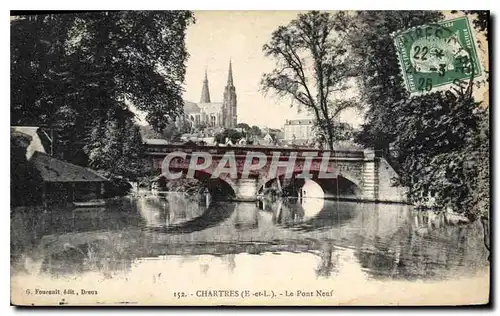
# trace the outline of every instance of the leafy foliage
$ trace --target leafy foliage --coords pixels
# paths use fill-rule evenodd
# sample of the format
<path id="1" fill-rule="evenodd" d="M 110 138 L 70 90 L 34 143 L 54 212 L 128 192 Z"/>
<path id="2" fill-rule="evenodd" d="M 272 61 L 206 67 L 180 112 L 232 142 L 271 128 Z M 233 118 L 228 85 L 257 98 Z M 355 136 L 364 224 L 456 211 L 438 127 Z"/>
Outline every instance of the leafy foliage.
<path id="1" fill-rule="evenodd" d="M 261 83 L 263 89 L 266 93 L 271 90 L 281 97 L 289 96 L 295 104 L 304 107 L 314 115 L 319 130 L 331 150 L 333 150 L 334 137 L 333 132 L 333 122 L 345 109 L 358 107 L 360 104 L 351 99 L 333 97 L 335 93 L 339 93 L 348 89 L 348 79 L 352 77 L 353 73 L 352 63 L 347 48 L 348 31 L 353 27 L 352 19 L 345 11 L 332 14 L 325 12 L 312 11 L 305 14 L 300 14 L 286 26 L 281 26 L 273 32 L 271 40 L 263 48 L 265 55 L 276 60 L 277 67 L 270 73 L 264 74 Z M 312 74 L 307 70 L 312 69 Z"/>
<path id="2" fill-rule="evenodd" d="M 234 129 L 224 129 L 222 132 L 215 135 L 215 141 L 220 144 L 224 144 L 226 143 L 226 139 L 228 139 L 234 144 L 236 144 L 240 139 L 245 137 L 247 135 Z"/>
<path id="3" fill-rule="evenodd" d="M 472 82 L 465 84 L 466 90 L 458 86 L 445 92 L 441 92 L 410 98 L 403 86 L 391 33 L 403 29 L 436 21 L 442 18 L 440 12 L 396 11 L 383 12 L 359 12 L 357 16 L 359 27 L 351 39 L 358 61 L 362 85 L 363 96 L 368 106 L 366 120 L 361 132 L 357 136 L 357 140 L 364 145 L 384 150 L 388 159 L 391 148 L 397 153 L 395 164 L 401 176 L 403 184 L 409 187 L 409 196 L 412 201 L 418 203 L 426 203 L 433 200 L 436 207 L 463 213 L 474 219 L 488 211 L 489 199 L 489 114 L 486 108 L 475 101 L 472 95 Z"/>
<path id="4" fill-rule="evenodd" d="M 248 130 L 248 134 L 252 136 L 259 137 L 261 137 L 263 133 L 262 132 L 260 128 L 258 126 L 254 125 Z"/>
<path id="5" fill-rule="evenodd" d="M 180 138 L 183 134 L 191 132 L 191 127 L 189 123 L 183 120 L 179 120 L 174 123 L 168 123 L 166 127 L 160 132 L 154 131 L 152 127 L 148 125 L 146 126 L 140 126 L 140 131 L 143 138 L 156 139 L 163 139 L 167 140 L 171 142 L 176 142 L 180 141 Z"/>
<path id="6" fill-rule="evenodd" d="M 239 123 L 235 126 L 244 130 L 239 134 L 241 135 L 235 135 L 235 137 L 240 136 L 240 138 L 243 137 L 248 136 L 250 140 L 251 139 L 257 138 L 263 136 L 262 134 L 263 134 L 262 130 L 257 126 L 256 125 L 250 126 L 248 124 L 244 123 Z"/>
<path id="7" fill-rule="evenodd" d="M 133 123 L 134 114 L 130 109 L 130 104 L 147 113 L 146 120 L 157 131 L 163 130 L 171 120 L 182 112 L 182 85 L 185 74 L 185 63 L 188 56 L 184 41 L 186 27 L 194 21 L 192 13 L 188 11 L 121 11 L 117 12 L 94 12 L 58 15 L 41 15 L 17 18 L 11 22 L 11 124 L 43 126 L 56 129 L 55 138 L 56 152 L 59 157 L 75 163 L 84 164 L 114 172 L 128 177 L 139 171 L 139 163 L 141 141 L 138 129 Z M 81 156 L 88 156 L 88 161 Z"/>
<path id="8" fill-rule="evenodd" d="M 170 180 L 165 183 L 165 190 L 172 192 L 184 192 L 190 195 L 198 196 L 198 194 L 203 194 L 206 188 L 205 183 L 196 179 L 176 179 L 174 180 Z"/>
<path id="9" fill-rule="evenodd" d="M 474 217 L 480 214 L 481 209 L 476 198 L 482 194 L 477 192 L 479 173 L 488 171 L 484 169 L 485 164 L 480 162 L 489 156 L 489 152 L 485 146 L 489 142 L 482 133 L 488 130 L 480 127 L 481 122 L 487 121 L 487 113 L 469 96 L 441 92 L 413 99 L 401 109 L 401 115 L 397 122 L 398 137 L 395 142 L 395 148 L 398 152 L 401 165 L 403 182 L 410 187 L 410 196 L 414 202 L 426 202 L 431 196 L 435 198 L 438 207 L 452 209 Z"/>
<path id="10" fill-rule="evenodd" d="M 366 123 L 362 126 L 362 130 L 357 137 L 357 141 L 364 145 L 388 152 L 390 143 L 394 141 L 397 135 L 395 121 L 399 114 L 394 110 L 397 104 L 408 98 L 408 94 L 404 88 L 403 79 L 400 74 L 397 54 L 391 34 L 394 32 L 436 21 L 442 18 L 442 13 L 435 11 L 358 11 L 356 17 L 356 28 L 350 35 L 350 40 L 353 49 L 362 88 L 361 92 L 363 100 L 366 104 Z"/>
<path id="11" fill-rule="evenodd" d="M 246 131 L 247 131 L 251 128 L 250 127 L 248 124 L 244 123 L 239 123 L 235 126 L 238 128 L 241 128 L 245 130 Z"/>

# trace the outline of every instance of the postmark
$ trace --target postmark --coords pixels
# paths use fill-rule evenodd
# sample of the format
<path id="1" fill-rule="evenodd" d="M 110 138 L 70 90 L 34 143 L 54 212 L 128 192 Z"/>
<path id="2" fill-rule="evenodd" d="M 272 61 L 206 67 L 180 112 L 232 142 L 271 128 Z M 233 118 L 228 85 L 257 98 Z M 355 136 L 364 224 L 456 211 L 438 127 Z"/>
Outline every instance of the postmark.
<path id="1" fill-rule="evenodd" d="M 472 29 L 468 18 L 465 16 L 450 20 L 446 20 L 435 24 L 425 25 L 409 29 L 393 34 L 401 71 L 406 89 L 412 96 L 446 89 L 463 80 L 475 79 L 483 75 Z"/>

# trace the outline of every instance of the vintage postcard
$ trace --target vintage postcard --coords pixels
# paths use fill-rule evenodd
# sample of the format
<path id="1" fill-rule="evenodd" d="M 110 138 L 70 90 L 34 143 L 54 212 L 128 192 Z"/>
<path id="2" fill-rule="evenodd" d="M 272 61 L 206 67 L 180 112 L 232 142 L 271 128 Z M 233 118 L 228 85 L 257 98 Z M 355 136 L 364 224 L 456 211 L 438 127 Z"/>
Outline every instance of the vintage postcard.
<path id="1" fill-rule="evenodd" d="M 11 304 L 18 306 L 159 306 L 233 305 L 237 306 L 308 305 L 340 306 L 439 305 L 482 305 L 490 302 L 490 184 L 489 11 L 112 11 L 34 14 L 14 12 L 10 16 L 11 91 L 10 164 Z"/>

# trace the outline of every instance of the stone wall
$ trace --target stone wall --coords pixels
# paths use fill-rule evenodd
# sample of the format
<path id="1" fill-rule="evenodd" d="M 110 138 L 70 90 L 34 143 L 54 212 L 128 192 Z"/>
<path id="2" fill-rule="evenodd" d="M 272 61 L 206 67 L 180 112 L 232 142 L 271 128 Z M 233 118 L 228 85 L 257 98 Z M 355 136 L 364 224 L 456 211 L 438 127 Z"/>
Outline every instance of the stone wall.
<path id="1" fill-rule="evenodd" d="M 406 193 L 408 188 L 404 187 L 399 184 L 399 176 L 389 163 L 383 158 L 378 158 L 378 201 L 383 202 L 392 202 L 405 203 L 407 202 Z"/>

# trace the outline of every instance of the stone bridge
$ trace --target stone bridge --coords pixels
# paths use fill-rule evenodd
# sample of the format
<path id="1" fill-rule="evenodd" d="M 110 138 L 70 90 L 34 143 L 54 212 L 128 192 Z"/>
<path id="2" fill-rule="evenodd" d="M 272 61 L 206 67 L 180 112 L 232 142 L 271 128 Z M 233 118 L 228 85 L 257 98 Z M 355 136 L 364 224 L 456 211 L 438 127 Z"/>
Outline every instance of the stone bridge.
<path id="1" fill-rule="evenodd" d="M 257 198 L 257 194 L 269 186 L 278 185 L 281 189 L 281 185 L 285 180 L 285 174 L 291 175 L 296 187 L 300 188 L 308 178 L 317 183 L 322 188 L 325 197 L 334 197 L 351 200 L 379 202 L 405 202 L 404 188 L 397 185 L 397 175 L 384 158 L 377 156 L 373 150 L 355 150 L 323 151 L 312 148 L 290 148 L 251 146 L 240 147 L 202 146 L 193 146 L 169 144 L 146 144 L 146 155 L 150 160 L 153 167 L 161 170 L 165 157 L 171 153 L 175 153 L 179 156 L 172 156 L 168 164 L 169 172 L 174 173 L 180 177 L 190 176 L 207 183 L 210 192 L 221 191 L 229 192 L 236 200 L 245 201 L 252 201 Z M 257 154 L 264 158 L 266 162 L 260 161 L 261 167 L 246 172 L 244 167 L 247 155 L 251 155 L 247 163 L 255 166 L 260 163 Z M 217 172 L 229 162 L 235 163 L 234 172 Z M 273 169 L 271 161 L 279 162 L 279 166 Z M 198 169 L 189 171 L 190 164 Z M 322 160 L 328 161 L 327 165 L 322 167 Z M 309 172 L 303 167 L 310 166 Z"/>

